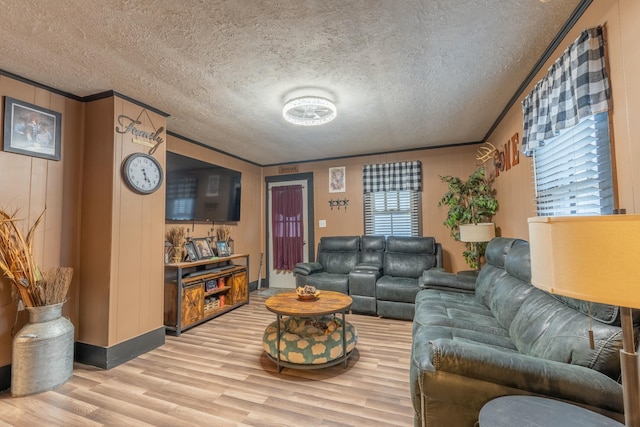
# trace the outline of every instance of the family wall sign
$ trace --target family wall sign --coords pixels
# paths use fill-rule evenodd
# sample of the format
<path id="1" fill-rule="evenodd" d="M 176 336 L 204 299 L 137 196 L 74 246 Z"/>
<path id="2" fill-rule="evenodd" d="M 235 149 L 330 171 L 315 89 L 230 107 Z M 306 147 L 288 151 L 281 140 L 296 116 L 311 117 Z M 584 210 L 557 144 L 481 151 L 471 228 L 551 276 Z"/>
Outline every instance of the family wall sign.
<path id="1" fill-rule="evenodd" d="M 118 125 L 115 129 L 116 132 L 122 134 L 132 134 L 132 142 L 150 148 L 148 154 L 152 155 L 164 141 L 160 135 L 164 132 L 164 126 L 156 129 L 152 122 L 145 108 L 143 109 L 137 119 L 134 119 L 125 115 L 121 115 L 117 117 Z M 148 120 L 154 130 L 152 133 L 138 128 L 135 126 L 143 123 L 140 119 L 143 114 L 146 114 Z"/>

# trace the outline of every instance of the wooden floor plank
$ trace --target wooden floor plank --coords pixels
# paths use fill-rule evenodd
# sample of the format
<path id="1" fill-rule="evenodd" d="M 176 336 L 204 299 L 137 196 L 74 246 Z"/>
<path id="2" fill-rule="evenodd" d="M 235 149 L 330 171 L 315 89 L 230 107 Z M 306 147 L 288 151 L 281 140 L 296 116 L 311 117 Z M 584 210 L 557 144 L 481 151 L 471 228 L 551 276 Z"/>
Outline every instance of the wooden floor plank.
<path id="1" fill-rule="evenodd" d="M 55 390 L 28 397 L 12 398 L 9 392 L 0 393 L 0 427 L 55 426 L 151 426 L 281 427 L 413 426 L 413 413 L 409 390 L 409 370 L 411 343 L 411 322 L 348 313 L 347 320 L 356 327 L 358 336 L 357 347 L 347 364 L 323 369 L 301 370 L 285 368 L 280 374 L 261 346 L 265 327 L 276 319 L 264 306 L 265 298 L 254 292 L 248 304 L 183 333 L 180 337 L 167 336 L 165 345 L 108 371 L 75 363 L 73 377 Z"/>

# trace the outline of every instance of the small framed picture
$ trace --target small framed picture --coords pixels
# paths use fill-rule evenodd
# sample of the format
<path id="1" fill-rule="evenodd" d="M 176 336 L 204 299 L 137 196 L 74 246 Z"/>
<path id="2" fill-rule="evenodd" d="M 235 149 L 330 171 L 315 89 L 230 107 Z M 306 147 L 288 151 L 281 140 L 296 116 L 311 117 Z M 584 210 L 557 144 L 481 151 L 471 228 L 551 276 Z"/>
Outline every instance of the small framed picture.
<path id="1" fill-rule="evenodd" d="M 221 257 L 230 255 L 228 246 L 226 242 L 222 241 L 221 241 L 216 242 L 216 243 L 218 254 Z"/>
<path id="2" fill-rule="evenodd" d="M 190 262 L 191 261 L 197 261 L 199 258 L 194 245 L 192 241 L 189 241 L 185 243 L 185 248 Z"/>
<path id="3" fill-rule="evenodd" d="M 194 247 L 195 245 L 195 250 L 199 259 L 213 258 L 213 253 L 210 246 L 207 238 L 194 238 L 192 240 Z"/>
<path id="4" fill-rule="evenodd" d="M 329 193 L 341 193 L 346 191 L 345 174 L 345 166 L 341 167 L 335 167 L 329 168 Z"/>
<path id="5" fill-rule="evenodd" d="M 61 113 L 57 112 L 9 97 L 5 97 L 4 132 L 4 151 L 21 154 L 53 160 L 61 160 Z"/>

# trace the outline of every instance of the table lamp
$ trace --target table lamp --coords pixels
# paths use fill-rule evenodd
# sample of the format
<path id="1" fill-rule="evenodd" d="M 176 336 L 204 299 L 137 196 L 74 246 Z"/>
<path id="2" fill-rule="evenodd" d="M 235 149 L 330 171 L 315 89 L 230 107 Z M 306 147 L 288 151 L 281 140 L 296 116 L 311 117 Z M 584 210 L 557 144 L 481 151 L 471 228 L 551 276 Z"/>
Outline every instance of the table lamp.
<path id="1" fill-rule="evenodd" d="M 538 217 L 529 219 L 529 231 L 531 262 L 531 283 L 536 287 L 551 293 L 587 301 L 620 306 L 620 310 L 623 338 L 623 347 L 620 351 L 625 422 L 626 426 L 640 427 L 640 387 L 638 357 L 635 344 L 631 308 L 640 308 L 640 269 L 638 265 L 640 252 L 640 215 L 601 215 L 603 216 Z"/>
<path id="2" fill-rule="evenodd" d="M 478 243 L 487 242 L 495 237 L 495 223 L 478 223 L 476 224 L 465 224 L 459 225 L 459 229 L 460 235 L 459 240 L 463 242 L 474 243 L 476 251 L 476 270 L 480 271 L 480 249 Z"/>

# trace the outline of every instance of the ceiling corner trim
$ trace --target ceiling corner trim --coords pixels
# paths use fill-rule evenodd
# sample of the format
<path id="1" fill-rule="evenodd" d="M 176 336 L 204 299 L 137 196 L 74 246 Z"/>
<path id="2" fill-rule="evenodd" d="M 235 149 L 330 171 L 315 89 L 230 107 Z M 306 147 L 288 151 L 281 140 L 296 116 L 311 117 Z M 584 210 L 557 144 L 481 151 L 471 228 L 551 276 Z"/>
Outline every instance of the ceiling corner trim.
<path id="1" fill-rule="evenodd" d="M 259 167 L 265 167 L 265 165 L 257 163 L 247 159 L 238 156 L 224 151 L 207 145 L 198 141 L 188 138 L 171 131 L 167 130 L 167 135 L 177 138 L 190 143 L 204 148 L 233 158 Z"/>
<path id="2" fill-rule="evenodd" d="M 57 89 L 23 77 L 5 70 L 0 69 L 0 75 L 34 86 L 62 96 L 73 100 L 82 102 L 82 97 L 66 92 Z"/>
<path id="3" fill-rule="evenodd" d="M 576 7 L 570 16 L 547 47 L 524 80 L 520 85 L 501 113 L 483 138 L 486 141 L 504 118 L 508 112 L 515 104 L 522 95 L 526 87 L 530 84 L 533 79 L 567 35 L 570 30 L 574 27 L 580 18 L 593 2 L 593 0 L 582 0 Z"/>

